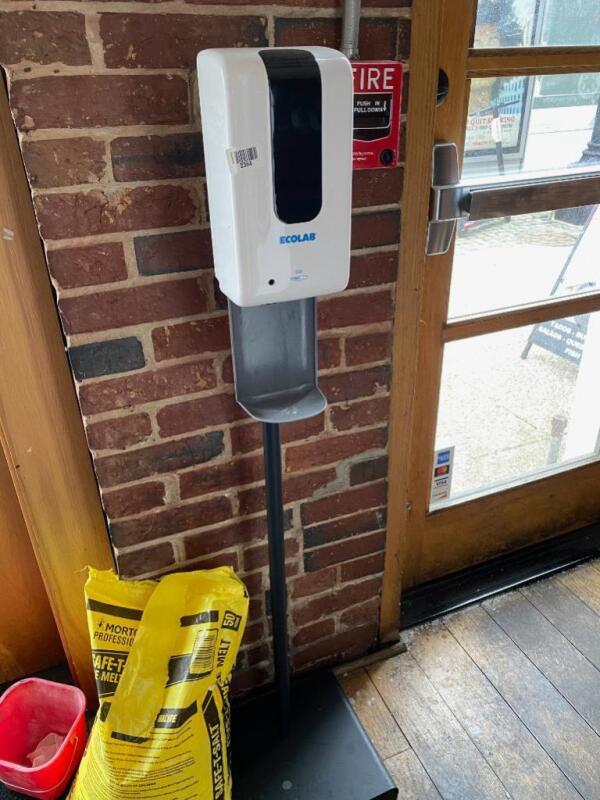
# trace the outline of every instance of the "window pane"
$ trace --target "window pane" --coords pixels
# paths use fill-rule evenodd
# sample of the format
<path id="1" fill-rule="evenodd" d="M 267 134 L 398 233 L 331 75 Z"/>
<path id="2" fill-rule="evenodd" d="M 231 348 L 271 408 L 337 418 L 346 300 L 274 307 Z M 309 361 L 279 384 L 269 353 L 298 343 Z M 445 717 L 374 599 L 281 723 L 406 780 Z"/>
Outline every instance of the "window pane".
<path id="1" fill-rule="evenodd" d="M 514 0 L 479 0 L 474 40 L 474 48 L 487 48 L 533 46 L 595 45 L 600 43 L 600 11 L 597 0 Z"/>
<path id="2" fill-rule="evenodd" d="M 474 222 L 460 222 L 457 230 L 449 308 L 449 319 L 546 300 L 553 297 L 562 297 L 600 290 L 600 209 L 597 205 L 578 208 Z"/>
<path id="3" fill-rule="evenodd" d="M 436 443 L 436 451 L 453 449 L 450 482 L 450 501 L 496 490 L 510 484 L 519 483 L 555 471 L 568 463 L 599 458 L 600 405 L 598 398 L 598 365 L 600 361 L 600 312 L 492 334 L 448 344 L 445 349 Z M 449 501 L 443 500 L 432 507 L 438 507 Z"/>
<path id="4" fill-rule="evenodd" d="M 566 75 L 521 76 L 475 79 L 471 82 L 471 88 L 464 157 L 463 177 L 490 177 L 504 174 L 549 171 L 568 168 L 576 169 L 600 163 L 600 113 L 597 108 L 600 97 L 600 73 L 579 73 Z"/>

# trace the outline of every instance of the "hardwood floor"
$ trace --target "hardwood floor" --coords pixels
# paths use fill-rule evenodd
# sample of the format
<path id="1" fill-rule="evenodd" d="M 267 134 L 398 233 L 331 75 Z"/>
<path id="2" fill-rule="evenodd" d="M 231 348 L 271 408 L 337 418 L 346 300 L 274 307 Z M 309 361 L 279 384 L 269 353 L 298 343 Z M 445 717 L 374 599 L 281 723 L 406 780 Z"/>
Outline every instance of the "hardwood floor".
<path id="1" fill-rule="evenodd" d="M 409 652 L 339 678 L 366 730 L 400 788 L 400 800 L 582 800 L 600 800 L 600 560 L 569 571 L 404 632 Z"/>

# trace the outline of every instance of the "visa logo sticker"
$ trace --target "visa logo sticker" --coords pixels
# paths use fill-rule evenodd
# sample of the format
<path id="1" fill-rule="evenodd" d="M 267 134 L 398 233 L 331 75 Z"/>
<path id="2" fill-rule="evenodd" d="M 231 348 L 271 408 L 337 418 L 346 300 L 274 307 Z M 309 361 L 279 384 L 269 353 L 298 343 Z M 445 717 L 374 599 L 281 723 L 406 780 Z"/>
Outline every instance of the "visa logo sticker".
<path id="1" fill-rule="evenodd" d="M 450 499 L 451 495 L 452 476 L 454 461 L 454 446 L 449 448 L 439 449 L 435 453 L 431 486 L 430 502 L 431 506 Z"/>
<path id="2" fill-rule="evenodd" d="M 304 242 L 309 242 L 315 241 L 317 236 L 316 232 L 306 232 L 308 233 L 286 235 L 280 236 L 279 243 L 283 245 L 286 244 L 292 244 Z"/>

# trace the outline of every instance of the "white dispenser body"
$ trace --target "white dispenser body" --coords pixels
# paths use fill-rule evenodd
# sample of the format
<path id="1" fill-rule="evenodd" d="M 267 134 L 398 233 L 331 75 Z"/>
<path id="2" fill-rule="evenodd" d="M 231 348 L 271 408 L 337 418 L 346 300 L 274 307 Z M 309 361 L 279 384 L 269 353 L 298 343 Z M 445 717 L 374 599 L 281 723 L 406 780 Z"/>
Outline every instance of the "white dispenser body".
<path id="1" fill-rule="evenodd" d="M 343 290 L 349 281 L 352 165 L 352 71 L 349 61 L 340 52 L 324 47 L 293 48 L 270 48 L 210 49 L 199 52 L 197 62 L 209 208 L 216 277 L 224 294 L 239 306 L 251 306 L 314 297 Z"/>

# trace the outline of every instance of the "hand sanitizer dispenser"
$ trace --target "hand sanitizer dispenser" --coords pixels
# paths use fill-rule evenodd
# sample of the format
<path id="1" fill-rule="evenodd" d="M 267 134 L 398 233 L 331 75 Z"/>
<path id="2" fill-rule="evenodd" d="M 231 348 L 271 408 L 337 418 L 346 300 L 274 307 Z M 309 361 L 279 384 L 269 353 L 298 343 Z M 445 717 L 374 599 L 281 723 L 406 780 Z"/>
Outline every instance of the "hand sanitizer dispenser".
<path id="1" fill-rule="evenodd" d="M 344 290 L 349 277 L 352 157 L 352 70 L 345 55 L 324 47 L 204 50 L 198 56 L 198 74 L 210 216 L 216 276 L 228 302 L 236 399 L 249 415 L 263 423 L 265 493 L 270 569 L 270 603 L 276 706 L 280 725 L 272 726 L 273 698 L 267 693 L 243 720 L 236 719 L 235 796 L 242 799 L 280 797 L 282 788 L 293 787 L 293 797 L 316 799 L 322 797 L 395 798 L 396 790 L 332 675 L 311 683 L 291 687 L 287 614 L 284 507 L 280 424 L 305 419 L 323 412 L 328 402 L 318 387 L 316 296 Z"/>
<path id="2" fill-rule="evenodd" d="M 352 166 L 353 78 L 349 60 L 339 52 L 325 47 L 300 47 L 296 48 L 266 48 L 210 49 L 199 52 L 197 62 L 209 205 L 216 277 L 224 294 L 238 306 L 245 307 L 309 298 L 344 290 L 349 277 Z"/>

